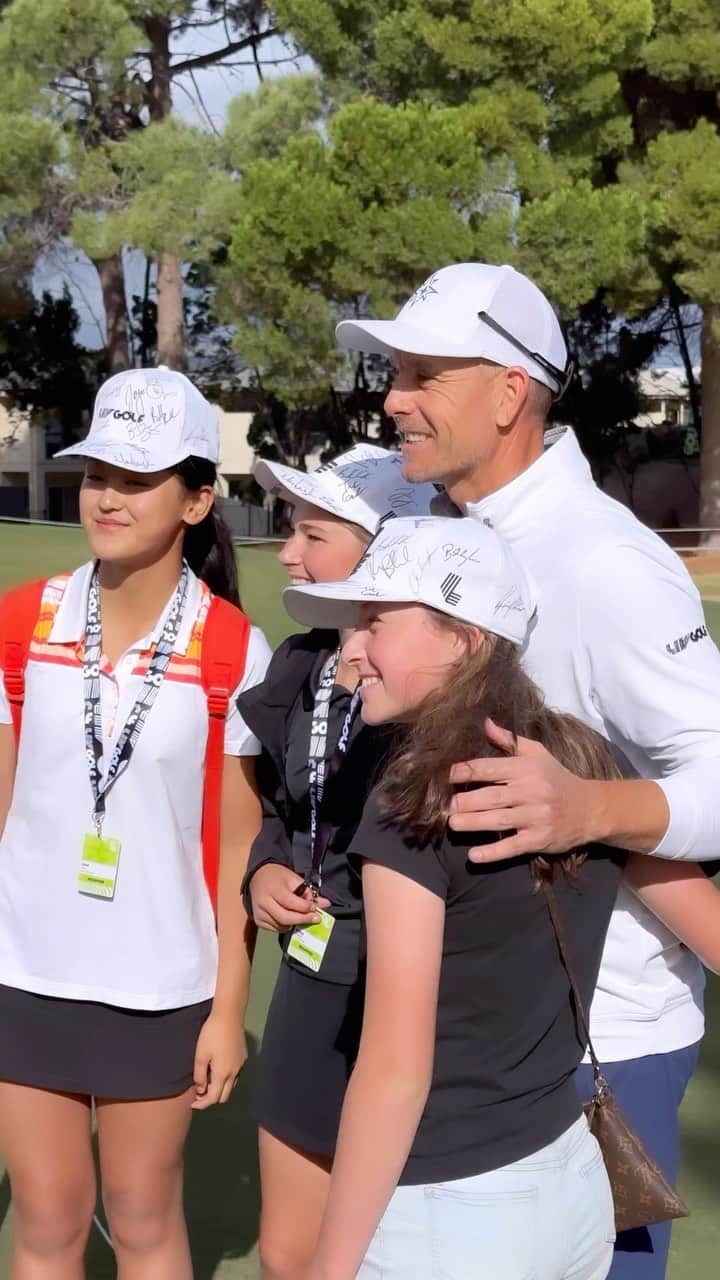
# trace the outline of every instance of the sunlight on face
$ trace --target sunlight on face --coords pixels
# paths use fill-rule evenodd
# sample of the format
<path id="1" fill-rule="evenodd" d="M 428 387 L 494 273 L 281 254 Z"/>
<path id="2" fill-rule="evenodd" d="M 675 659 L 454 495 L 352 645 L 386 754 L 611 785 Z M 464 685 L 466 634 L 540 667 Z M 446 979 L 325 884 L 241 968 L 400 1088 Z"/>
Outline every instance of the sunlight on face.
<path id="1" fill-rule="evenodd" d="M 287 570 L 292 584 L 299 584 L 344 580 L 357 565 L 371 537 L 359 527 L 304 501 L 298 501 L 293 508 L 293 531 L 278 554 L 279 561 Z"/>
<path id="2" fill-rule="evenodd" d="M 485 361 L 418 356 L 395 352 L 395 379 L 385 402 L 385 410 L 394 420 L 402 441 L 403 475 L 411 482 L 431 481 L 447 485 L 459 476 L 470 474 L 486 460 L 496 446 L 496 405 L 499 383 L 505 371 Z"/>
<path id="3" fill-rule="evenodd" d="M 151 562 L 162 557 L 184 534 L 186 516 L 194 505 L 194 498 L 187 492 L 179 475 L 173 469 L 150 473 L 139 473 L 112 466 L 100 461 L 88 458 L 80 493 L 80 517 L 94 557 L 108 563 L 132 565 Z"/>
<path id="4" fill-rule="evenodd" d="M 466 651 L 465 643 L 458 634 L 440 625 L 430 609 L 417 604 L 390 604 L 380 607 L 367 605 L 362 607 L 357 629 L 349 637 L 343 649 L 343 660 L 356 668 L 361 681 L 362 719 L 369 724 L 402 721 L 430 694 L 445 684 Z"/>

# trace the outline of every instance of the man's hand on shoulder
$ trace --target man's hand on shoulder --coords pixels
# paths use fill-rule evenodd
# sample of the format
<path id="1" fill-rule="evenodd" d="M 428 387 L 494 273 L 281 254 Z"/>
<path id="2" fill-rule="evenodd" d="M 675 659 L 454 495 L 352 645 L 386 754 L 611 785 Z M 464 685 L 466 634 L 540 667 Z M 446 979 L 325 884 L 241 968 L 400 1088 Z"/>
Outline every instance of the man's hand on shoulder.
<path id="1" fill-rule="evenodd" d="M 536 853 L 562 853 L 585 844 L 594 838 L 588 824 L 591 807 L 588 789 L 596 785 L 576 776 L 559 763 L 540 743 L 518 738 L 516 754 L 512 734 L 488 719 L 485 726 L 489 741 L 506 753 L 503 757 L 478 759 L 454 765 L 451 777 L 455 784 L 478 784 L 471 790 L 457 792 L 454 798 L 449 823 L 452 830 L 462 832 L 498 832 L 498 841 L 471 848 L 468 855 L 474 862 L 494 862 Z"/>

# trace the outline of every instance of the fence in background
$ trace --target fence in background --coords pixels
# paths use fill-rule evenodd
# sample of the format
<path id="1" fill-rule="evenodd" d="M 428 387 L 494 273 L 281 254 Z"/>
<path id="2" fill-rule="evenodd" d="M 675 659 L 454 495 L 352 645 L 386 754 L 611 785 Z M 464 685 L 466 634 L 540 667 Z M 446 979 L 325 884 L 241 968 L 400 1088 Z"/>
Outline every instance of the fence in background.
<path id="1" fill-rule="evenodd" d="M 259 508 L 244 505 L 228 500 L 219 500 L 225 518 L 231 529 L 233 539 L 236 543 L 273 542 L 284 541 L 272 534 L 272 520 L 271 513 Z M 32 527 L 79 529 L 78 522 L 47 521 L 0 515 L 0 538 L 3 525 L 14 526 L 21 525 Z M 247 518 L 242 515 L 242 511 L 251 512 Z M 229 517 L 228 508 L 233 515 Z"/>
<path id="2" fill-rule="evenodd" d="M 240 542 L 279 542 L 284 540 L 273 533 L 271 512 L 260 507 L 241 503 L 231 499 L 217 499 L 223 515 L 230 527 L 235 541 Z M 665 539 L 673 549 L 686 554 L 720 554 L 720 528 L 699 527 L 695 528 L 655 529 L 657 533 Z M 0 530 L 4 524 L 69 528 L 79 528 L 77 522 L 67 522 L 43 520 L 34 521 L 25 517 L 2 514 L 0 518 Z M 700 540 L 711 536 L 714 544 L 706 545 Z"/>

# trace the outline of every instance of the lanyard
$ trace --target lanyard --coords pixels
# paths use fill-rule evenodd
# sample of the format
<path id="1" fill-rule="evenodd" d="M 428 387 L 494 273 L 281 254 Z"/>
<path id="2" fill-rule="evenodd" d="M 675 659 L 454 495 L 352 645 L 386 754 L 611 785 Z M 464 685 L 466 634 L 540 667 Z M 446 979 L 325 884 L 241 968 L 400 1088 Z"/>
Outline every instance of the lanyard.
<path id="1" fill-rule="evenodd" d="M 325 665 L 316 693 L 312 718 L 308 759 L 308 784 L 310 808 L 310 830 L 311 870 L 302 887 L 309 886 L 315 898 L 319 892 L 322 882 L 322 867 L 332 830 L 332 824 L 321 818 L 321 807 L 326 784 L 336 774 L 348 749 L 352 726 L 360 704 L 360 689 L 354 692 L 332 755 L 328 758 L 327 734 L 330 699 L 334 686 L 340 659 L 339 648 Z"/>
<path id="2" fill-rule="evenodd" d="M 102 653 L 102 634 L 98 566 L 93 571 L 88 594 L 86 627 L 83 660 L 84 714 L 85 744 L 93 802 L 93 821 L 100 836 L 106 807 L 106 796 L 117 779 L 127 768 L 151 707 L 157 696 L 174 650 L 188 594 L 189 574 L 187 564 L 183 563 L 181 575 L 160 637 L 153 651 L 140 693 L 117 740 L 105 776 L 101 777 L 100 763 L 104 755 L 100 690 L 100 665 Z"/>

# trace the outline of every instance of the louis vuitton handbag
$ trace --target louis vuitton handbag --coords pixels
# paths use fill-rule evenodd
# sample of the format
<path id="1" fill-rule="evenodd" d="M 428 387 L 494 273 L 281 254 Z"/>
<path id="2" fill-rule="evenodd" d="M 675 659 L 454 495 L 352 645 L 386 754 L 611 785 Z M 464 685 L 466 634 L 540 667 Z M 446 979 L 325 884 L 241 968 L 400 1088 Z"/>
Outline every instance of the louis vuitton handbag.
<path id="1" fill-rule="evenodd" d="M 590 1129 L 597 1141 L 603 1156 L 612 1190 L 615 1212 L 615 1227 L 618 1232 L 689 1215 L 689 1210 L 647 1152 L 640 1139 L 627 1122 L 602 1072 L 590 1038 L 587 1020 L 568 954 L 565 937 L 554 892 L 548 883 L 543 882 L 543 888 L 560 955 L 571 989 L 576 1020 L 582 1041 L 587 1044 L 594 1074 L 594 1096 L 584 1108 Z"/>

